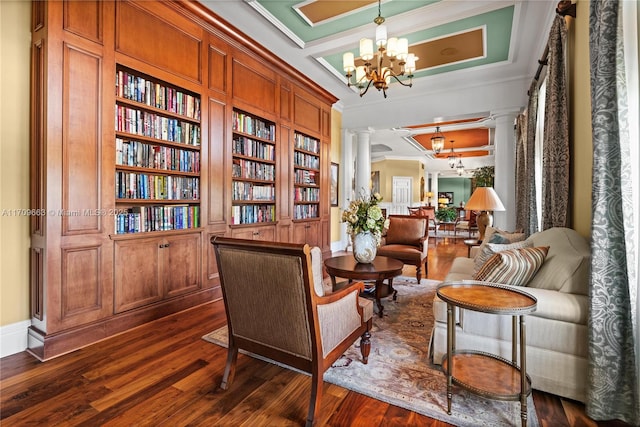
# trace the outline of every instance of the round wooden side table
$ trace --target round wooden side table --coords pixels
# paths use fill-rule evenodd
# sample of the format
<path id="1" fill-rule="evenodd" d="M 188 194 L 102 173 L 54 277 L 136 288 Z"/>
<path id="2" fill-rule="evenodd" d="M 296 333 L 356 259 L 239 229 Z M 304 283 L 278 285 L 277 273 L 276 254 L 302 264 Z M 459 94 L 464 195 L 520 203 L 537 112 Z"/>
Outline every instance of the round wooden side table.
<path id="1" fill-rule="evenodd" d="M 400 261 L 392 258 L 381 256 L 377 256 L 372 263 L 366 264 L 357 262 L 352 255 L 346 255 L 329 258 L 324 262 L 327 273 L 331 278 L 334 289 L 336 285 L 336 277 L 345 278 L 351 280 L 375 280 L 376 284 L 375 293 L 375 299 L 378 310 L 379 317 L 383 317 L 383 307 L 380 300 L 382 296 L 382 285 L 384 280 L 387 279 L 390 292 L 394 291 L 392 284 L 393 278 L 401 274 L 404 264 Z"/>
<path id="2" fill-rule="evenodd" d="M 465 281 L 463 282 L 445 282 L 438 287 L 437 292 L 438 297 L 447 303 L 447 354 L 443 357 L 442 366 L 447 378 L 447 412 L 451 415 L 452 383 L 469 391 L 488 398 L 503 400 L 520 400 L 522 426 L 527 427 L 527 397 L 531 392 L 531 379 L 526 373 L 526 332 L 525 315 L 534 312 L 538 306 L 536 298 L 515 287 L 476 281 Z M 455 342 L 454 307 L 492 314 L 512 316 L 512 362 L 499 356 L 475 350 L 457 350 Z M 518 363 L 518 347 L 519 351 L 519 366 Z"/>

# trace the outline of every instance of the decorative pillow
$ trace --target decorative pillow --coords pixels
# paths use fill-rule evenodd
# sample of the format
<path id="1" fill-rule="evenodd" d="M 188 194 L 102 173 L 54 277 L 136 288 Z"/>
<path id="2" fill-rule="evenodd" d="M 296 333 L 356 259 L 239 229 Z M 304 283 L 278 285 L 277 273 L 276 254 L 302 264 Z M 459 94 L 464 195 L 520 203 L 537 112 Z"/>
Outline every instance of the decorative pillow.
<path id="1" fill-rule="evenodd" d="M 501 243 L 493 241 L 495 235 L 500 235 L 495 239 L 499 239 L 501 237 L 507 239 L 509 243 L 513 243 L 525 240 L 525 234 L 523 233 L 507 232 L 495 227 L 489 226 L 486 229 L 484 239 L 477 251 L 478 254 L 482 253 L 487 243 Z"/>
<path id="2" fill-rule="evenodd" d="M 481 248 L 476 256 L 474 260 L 474 274 L 477 274 L 483 266 L 494 254 L 507 250 L 517 249 L 531 247 L 534 245 L 529 241 L 520 241 L 516 242 L 507 244 L 501 244 L 487 243 L 481 246 Z"/>
<path id="3" fill-rule="evenodd" d="M 495 254 L 489 259 L 475 276 L 476 281 L 477 280 L 516 286 L 526 286 L 543 264 L 549 248 L 547 245 L 543 247 L 533 247 L 509 250 L 503 251 Z"/>
<path id="4" fill-rule="evenodd" d="M 491 237 L 488 243 L 503 244 L 507 244 L 512 243 L 510 240 L 499 233 L 494 233 Z"/>

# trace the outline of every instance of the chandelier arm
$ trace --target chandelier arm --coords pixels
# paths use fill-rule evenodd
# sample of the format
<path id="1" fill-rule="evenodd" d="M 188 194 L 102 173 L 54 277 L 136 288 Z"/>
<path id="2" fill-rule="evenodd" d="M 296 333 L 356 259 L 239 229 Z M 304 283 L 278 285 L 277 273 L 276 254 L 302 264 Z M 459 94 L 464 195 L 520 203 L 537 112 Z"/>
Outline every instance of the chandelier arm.
<path id="1" fill-rule="evenodd" d="M 369 81 L 364 91 L 361 91 L 360 96 L 361 97 L 365 95 L 371 86 L 373 81 L 374 80 L 369 80 Z"/>
<path id="2" fill-rule="evenodd" d="M 412 87 L 412 82 L 411 79 L 409 83 L 406 83 L 399 79 L 396 75 L 391 73 L 390 76 L 394 78 L 397 82 L 406 87 Z"/>

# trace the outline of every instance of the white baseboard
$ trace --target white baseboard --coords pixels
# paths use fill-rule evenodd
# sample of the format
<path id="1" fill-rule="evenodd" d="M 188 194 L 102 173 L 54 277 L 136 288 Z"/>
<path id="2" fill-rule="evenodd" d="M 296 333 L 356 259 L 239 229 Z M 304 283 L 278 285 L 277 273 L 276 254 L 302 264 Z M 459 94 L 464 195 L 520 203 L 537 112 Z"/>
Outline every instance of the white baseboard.
<path id="1" fill-rule="evenodd" d="M 27 345 L 28 329 L 32 323 L 29 319 L 24 321 L 2 326 L 0 326 L 0 358 L 24 351 L 27 349 Z"/>

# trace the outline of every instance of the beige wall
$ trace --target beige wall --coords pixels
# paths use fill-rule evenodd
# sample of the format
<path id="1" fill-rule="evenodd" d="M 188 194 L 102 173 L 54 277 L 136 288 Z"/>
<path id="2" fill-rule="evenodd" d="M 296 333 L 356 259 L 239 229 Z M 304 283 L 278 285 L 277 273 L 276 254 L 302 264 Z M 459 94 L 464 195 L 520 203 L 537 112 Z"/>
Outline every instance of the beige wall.
<path id="1" fill-rule="evenodd" d="M 568 35 L 569 45 L 569 62 L 570 66 L 569 75 L 570 123 L 570 136 L 572 147 L 572 178 L 570 183 L 572 190 L 572 227 L 582 235 L 590 238 L 591 216 L 592 163 L 593 156 L 591 120 L 590 82 L 589 63 L 589 0 L 580 0 L 577 5 L 577 16 L 574 22 L 570 22 Z"/>
<path id="2" fill-rule="evenodd" d="M 380 193 L 383 198 L 383 202 L 392 203 L 392 180 L 394 176 L 410 177 L 413 178 L 412 199 L 412 203 L 418 203 L 420 200 L 420 178 L 425 175 L 422 163 L 418 161 L 406 160 L 385 160 L 372 163 L 371 168 L 371 172 L 380 171 Z"/>
<path id="3" fill-rule="evenodd" d="M 1 0 L 0 6 L 0 99 L 2 103 L 0 110 L 0 302 L 0 327 L 29 319 L 29 218 L 16 210 L 29 208 L 29 115 L 30 23 L 31 3 L 26 1 Z"/>
<path id="4" fill-rule="evenodd" d="M 345 178 L 343 166 L 341 163 L 342 141 L 341 131 L 342 127 L 342 113 L 332 108 L 331 117 L 331 162 L 338 163 L 339 165 L 339 179 L 344 180 Z M 340 216 L 341 218 L 340 206 L 336 207 L 331 207 L 331 231 L 330 242 L 336 242 L 341 240 L 340 231 Z"/>

